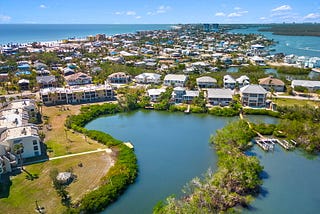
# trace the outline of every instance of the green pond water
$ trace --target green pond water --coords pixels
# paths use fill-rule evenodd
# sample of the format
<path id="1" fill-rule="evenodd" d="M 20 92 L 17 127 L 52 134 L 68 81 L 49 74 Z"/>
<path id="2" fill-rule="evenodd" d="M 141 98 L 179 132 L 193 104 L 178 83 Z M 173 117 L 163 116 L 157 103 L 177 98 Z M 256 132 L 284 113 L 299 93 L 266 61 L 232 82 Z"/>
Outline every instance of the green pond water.
<path id="1" fill-rule="evenodd" d="M 238 119 L 238 117 L 231 118 L 217 117 L 211 115 L 174 113 L 150 111 L 138 111 L 129 113 L 124 113 L 99 118 L 87 124 L 86 128 L 103 131 L 123 141 L 130 141 L 134 144 L 139 166 L 139 174 L 136 180 L 117 201 L 108 207 L 103 213 L 112 214 L 135 214 L 152 213 L 152 209 L 158 201 L 162 200 L 171 195 L 182 196 L 182 189 L 188 181 L 195 177 L 204 174 L 208 168 L 215 170 L 217 158 L 214 149 L 209 143 L 210 136 L 229 122 Z M 299 201 L 306 202 L 309 208 L 307 213 L 316 213 L 310 211 L 317 211 L 320 205 L 319 194 L 313 194 L 320 191 L 320 184 L 316 184 L 319 179 L 320 167 L 319 159 L 309 160 L 297 152 L 288 153 L 277 147 L 274 153 L 265 153 L 255 146 L 248 154 L 257 155 L 265 167 L 263 192 L 252 204 L 252 208 L 243 212 L 268 213 L 292 213 L 291 211 L 298 213 L 305 213 L 303 205 L 299 205 Z M 250 116 L 250 121 L 259 122 L 276 123 L 277 119 L 265 116 Z M 293 206 L 299 206 L 299 208 L 293 210 Z"/>

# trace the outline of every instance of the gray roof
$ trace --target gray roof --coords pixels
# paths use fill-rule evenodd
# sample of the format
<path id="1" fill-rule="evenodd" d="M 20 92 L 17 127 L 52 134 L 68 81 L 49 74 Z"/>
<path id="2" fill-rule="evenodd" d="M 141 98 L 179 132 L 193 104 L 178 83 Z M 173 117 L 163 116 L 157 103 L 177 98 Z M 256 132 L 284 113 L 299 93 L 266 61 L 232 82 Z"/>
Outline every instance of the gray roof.
<path id="1" fill-rule="evenodd" d="M 207 97 L 210 98 L 232 98 L 233 93 L 231 89 L 222 89 L 218 88 L 220 89 L 207 89 Z"/>
<path id="2" fill-rule="evenodd" d="M 174 74 L 169 74 L 165 76 L 164 80 L 167 81 L 172 81 L 176 80 L 181 81 L 186 81 L 187 77 L 186 75 Z"/>
<path id="3" fill-rule="evenodd" d="M 37 83 L 46 84 L 54 82 L 56 82 L 56 80 L 55 76 L 51 76 L 53 75 L 49 76 L 40 76 L 36 77 Z"/>
<path id="4" fill-rule="evenodd" d="M 198 97 L 199 95 L 199 91 L 196 91 L 186 90 L 186 94 L 183 96 L 194 97 Z"/>
<path id="5" fill-rule="evenodd" d="M 196 79 L 197 83 L 205 82 L 206 83 L 210 82 L 211 83 L 217 83 L 217 80 L 214 78 L 207 76 L 202 76 L 204 77 L 200 77 Z"/>
<path id="6" fill-rule="evenodd" d="M 291 84 L 293 87 L 296 86 L 301 86 L 309 88 L 318 87 L 320 87 L 320 81 L 316 81 L 304 80 L 293 80 Z"/>
<path id="7" fill-rule="evenodd" d="M 258 85 L 249 85 L 245 86 L 241 88 L 240 89 L 241 93 L 254 94 L 266 94 L 268 93 L 262 86 Z"/>

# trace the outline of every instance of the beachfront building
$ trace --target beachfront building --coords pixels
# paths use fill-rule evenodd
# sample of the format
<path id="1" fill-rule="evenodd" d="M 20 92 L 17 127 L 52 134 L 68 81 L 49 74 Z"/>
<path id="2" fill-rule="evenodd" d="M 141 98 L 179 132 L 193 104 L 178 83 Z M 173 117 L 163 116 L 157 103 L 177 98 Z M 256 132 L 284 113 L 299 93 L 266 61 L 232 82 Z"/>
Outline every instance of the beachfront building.
<path id="1" fill-rule="evenodd" d="M 76 86 L 65 88 L 46 88 L 40 90 L 40 98 L 42 102 L 46 105 L 67 104 L 72 104 L 90 102 L 95 102 L 108 100 L 112 100 L 114 97 L 113 89 L 108 83 L 103 85 L 92 85 L 80 86 Z"/>
<path id="2" fill-rule="evenodd" d="M 71 86 L 76 85 L 80 85 L 91 84 L 92 80 L 92 77 L 84 73 L 81 72 L 77 72 L 79 73 L 72 74 L 65 77 L 65 81 L 67 82 L 67 85 Z"/>
<path id="3" fill-rule="evenodd" d="M 178 86 L 179 87 L 175 87 L 173 90 L 172 95 L 172 99 L 173 99 L 175 103 L 179 103 L 183 102 L 183 97 L 186 93 L 186 89 L 183 87 Z"/>
<path id="4" fill-rule="evenodd" d="M 218 88 L 220 89 L 207 89 L 207 96 L 206 98 L 208 103 L 212 105 L 216 105 L 225 106 L 229 105 L 232 100 L 233 93 L 231 89 L 222 89 Z"/>
<path id="5" fill-rule="evenodd" d="M 308 89 L 308 91 L 313 92 L 319 90 L 320 90 L 320 81 L 303 80 L 292 80 L 291 86 L 293 89 L 298 86 L 304 87 Z"/>
<path id="6" fill-rule="evenodd" d="M 262 57 L 256 56 L 254 56 L 251 58 L 250 59 L 253 64 L 264 66 L 265 65 L 265 61 Z"/>
<path id="7" fill-rule="evenodd" d="M 242 87 L 240 90 L 241 101 L 243 106 L 256 107 L 264 107 L 266 106 L 266 102 L 267 92 L 262 86 L 258 85 L 249 85 Z"/>
<path id="8" fill-rule="evenodd" d="M 159 84 L 161 80 L 161 76 L 160 74 L 152 73 L 144 73 L 137 75 L 135 78 L 135 79 L 137 83 L 148 84 Z"/>
<path id="9" fill-rule="evenodd" d="M 161 94 L 165 92 L 165 89 L 161 88 L 159 89 L 151 89 L 147 90 L 147 93 L 150 98 L 150 101 L 153 102 L 157 102 Z"/>
<path id="10" fill-rule="evenodd" d="M 213 88 L 217 87 L 217 80 L 214 78 L 207 76 L 202 76 L 204 77 L 200 77 L 196 79 L 197 85 L 200 88 Z"/>
<path id="11" fill-rule="evenodd" d="M 223 79 L 224 88 L 234 89 L 236 86 L 236 80 L 232 77 L 229 75 L 225 75 Z"/>
<path id="12" fill-rule="evenodd" d="M 276 92 L 283 92 L 285 89 L 285 84 L 282 80 L 275 78 L 271 76 L 265 78 L 259 79 L 259 85 L 261 85 L 265 90 L 269 91 L 274 90 Z"/>
<path id="13" fill-rule="evenodd" d="M 108 77 L 108 81 L 109 83 L 118 84 L 127 84 L 130 80 L 130 76 L 123 72 L 119 72 L 111 74 Z"/>
<path id="14" fill-rule="evenodd" d="M 164 85 L 168 86 L 172 86 L 173 85 L 175 87 L 184 87 L 188 78 L 186 75 L 176 74 L 169 74 L 165 76 L 164 81 Z"/>

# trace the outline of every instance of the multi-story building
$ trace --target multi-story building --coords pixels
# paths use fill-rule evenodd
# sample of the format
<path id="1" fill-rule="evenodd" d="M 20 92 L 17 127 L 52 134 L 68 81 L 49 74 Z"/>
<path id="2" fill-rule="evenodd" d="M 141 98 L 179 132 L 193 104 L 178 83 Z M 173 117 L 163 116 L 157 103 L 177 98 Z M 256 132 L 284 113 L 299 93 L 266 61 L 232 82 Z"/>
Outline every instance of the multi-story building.
<path id="1" fill-rule="evenodd" d="M 266 107 L 266 102 L 267 92 L 262 86 L 258 85 L 249 85 L 242 87 L 240 90 L 241 101 L 243 106 L 256 107 Z"/>
<path id="2" fill-rule="evenodd" d="M 169 86 L 173 85 L 175 87 L 184 87 L 188 78 L 186 75 L 176 74 L 169 74 L 165 76 L 164 81 L 164 85 Z"/>
<path id="3" fill-rule="evenodd" d="M 114 95 L 112 87 L 108 83 L 103 85 L 96 85 L 76 86 L 65 88 L 48 88 L 40 90 L 40 98 L 42 102 L 46 105 L 67 104 L 72 104 L 90 102 L 95 102 L 114 99 Z"/>

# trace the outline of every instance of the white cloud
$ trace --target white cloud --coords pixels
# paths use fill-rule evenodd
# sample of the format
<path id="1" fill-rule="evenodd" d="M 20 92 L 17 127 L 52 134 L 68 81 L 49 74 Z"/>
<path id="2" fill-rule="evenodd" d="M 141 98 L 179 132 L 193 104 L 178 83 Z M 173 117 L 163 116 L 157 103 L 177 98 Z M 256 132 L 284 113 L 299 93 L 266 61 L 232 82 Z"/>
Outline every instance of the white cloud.
<path id="1" fill-rule="evenodd" d="M 131 16 L 135 16 L 136 14 L 136 12 L 134 11 L 128 11 L 127 10 L 126 15 Z"/>
<path id="2" fill-rule="evenodd" d="M 290 5 L 284 5 L 280 6 L 271 10 L 271 11 L 275 12 L 280 11 L 285 11 L 292 10 L 292 9 Z"/>
<path id="3" fill-rule="evenodd" d="M 237 13 L 244 14 L 248 13 L 248 11 L 240 11 Z"/>
<path id="4" fill-rule="evenodd" d="M 241 10 L 241 8 L 239 7 L 234 7 L 234 10 Z"/>
<path id="5" fill-rule="evenodd" d="M 215 15 L 215 16 L 222 17 L 226 16 L 226 14 L 222 12 L 217 12 Z"/>
<path id="6" fill-rule="evenodd" d="M 228 17 L 240 17 L 243 15 L 240 13 L 232 13 L 228 14 Z"/>
<path id="7" fill-rule="evenodd" d="M 316 13 L 311 13 L 303 17 L 305 19 L 315 19 L 320 18 L 320 14 Z"/>
<path id="8" fill-rule="evenodd" d="M 134 17 L 137 19 L 141 19 L 143 17 L 139 16 Z"/>
<path id="9" fill-rule="evenodd" d="M 1 15 L 0 13 L 0 22 L 9 22 L 11 19 L 11 17 L 6 15 Z"/>
<path id="10" fill-rule="evenodd" d="M 169 10 L 172 8 L 170 6 L 166 6 L 162 5 L 163 6 L 159 6 L 156 12 L 158 14 L 169 12 L 167 11 Z"/>
<path id="11" fill-rule="evenodd" d="M 43 9 L 47 8 L 47 6 L 42 4 L 43 5 L 38 6 Z"/>
<path id="12" fill-rule="evenodd" d="M 147 15 L 153 15 L 155 13 L 151 12 L 147 12 Z"/>
<path id="13" fill-rule="evenodd" d="M 118 11 L 113 14 L 117 15 L 123 15 L 125 13 L 123 12 Z"/>
<path id="14" fill-rule="evenodd" d="M 261 17 L 258 19 L 262 20 L 266 20 L 268 18 L 264 17 Z"/>

